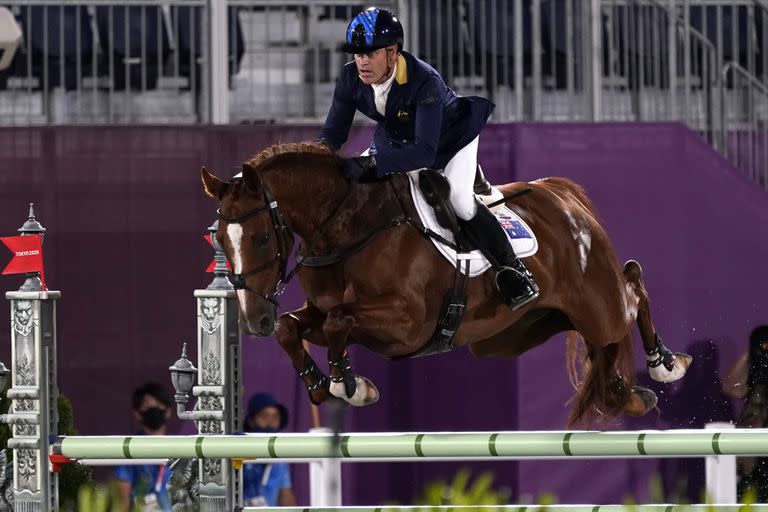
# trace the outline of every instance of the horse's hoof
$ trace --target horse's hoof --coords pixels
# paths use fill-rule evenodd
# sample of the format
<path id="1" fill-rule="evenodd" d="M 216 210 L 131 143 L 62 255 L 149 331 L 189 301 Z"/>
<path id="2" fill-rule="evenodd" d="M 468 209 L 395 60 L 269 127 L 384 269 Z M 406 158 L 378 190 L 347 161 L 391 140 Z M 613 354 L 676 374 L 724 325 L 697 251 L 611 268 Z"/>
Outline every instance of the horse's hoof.
<path id="1" fill-rule="evenodd" d="M 668 370 L 663 365 L 653 368 L 649 368 L 649 374 L 656 381 L 664 383 L 670 383 L 681 379 L 685 374 L 692 363 L 693 357 L 684 353 L 676 352 L 674 355 L 674 363 L 672 370 Z"/>
<path id="2" fill-rule="evenodd" d="M 633 386 L 629 401 L 623 406 L 623 412 L 628 415 L 637 417 L 642 416 L 652 409 L 656 407 L 658 400 L 656 393 L 647 388 L 639 386 Z"/>
<path id="3" fill-rule="evenodd" d="M 380 396 L 379 392 L 376 386 L 367 378 L 358 376 L 357 379 L 363 380 L 365 382 L 367 390 L 363 405 L 369 405 L 374 403 L 378 401 Z M 360 383 L 358 381 L 358 388 L 360 387 Z"/>
<path id="4" fill-rule="evenodd" d="M 354 406 L 362 406 L 369 405 L 378 401 L 380 395 L 375 385 L 368 379 L 359 375 L 355 375 L 356 388 L 354 393 L 351 397 L 347 397 L 345 391 L 343 383 L 331 383 L 330 388 L 330 393 Z"/>
<path id="5" fill-rule="evenodd" d="M 377 389 L 369 379 L 361 376 L 355 376 L 356 386 L 356 390 L 352 397 L 345 400 L 353 406 L 362 406 L 369 405 L 379 400 L 379 393 Z"/>
<path id="6" fill-rule="evenodd" d="M 634 282 L 642 277 L 642 268 L 638 262 L 634 260 L 630 260 L 625 263 L 623 271 L 625 278 L 630 281 Z"/>

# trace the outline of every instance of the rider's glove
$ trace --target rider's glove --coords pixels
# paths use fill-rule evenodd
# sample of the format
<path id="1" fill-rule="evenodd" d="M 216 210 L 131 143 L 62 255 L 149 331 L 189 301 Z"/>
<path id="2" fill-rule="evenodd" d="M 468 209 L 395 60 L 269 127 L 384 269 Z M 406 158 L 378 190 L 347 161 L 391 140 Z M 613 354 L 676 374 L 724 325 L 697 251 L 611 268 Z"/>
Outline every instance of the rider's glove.
<path id="1" fill-rule="evenodd" d="M 334 148 L 330 142 L 325 138 L 321 137 L 318 137 L 315 141 L 316 143 L 325 146 L 330 152 L 335 153 L 337 148 Z"/>
<path id="2" fill-rule="evenodd" d="M 361 156 L 347 159 L 344 163 L 343 174 L 351 182 L 365 182 L 377 180 L 377 168 L 374 156 Z"/>

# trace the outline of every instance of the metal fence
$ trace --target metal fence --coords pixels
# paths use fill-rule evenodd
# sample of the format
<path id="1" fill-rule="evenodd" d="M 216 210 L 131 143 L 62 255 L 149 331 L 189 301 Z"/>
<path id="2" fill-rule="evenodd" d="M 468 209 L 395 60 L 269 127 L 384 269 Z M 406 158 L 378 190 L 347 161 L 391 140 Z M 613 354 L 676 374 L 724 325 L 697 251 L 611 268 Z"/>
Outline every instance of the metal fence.
<path id="1" fill-rule="evenodd" d="M 161 3 L 151 0 L 134 0 L 117 4 L 101 0 L 71 0 L 65 4 L 51 1 L 16 0 L 2 3 L 11 8 L 24 34 L 23 43 L 10 68 L 0 73 L 0 124 L 81 123 L 193 122 L 205 120 L 199 102 L 207 75 L 200 71 L 202 26 L 205 0 L 176 0 Z"/>
<path id="2" fill-rule="evenodd" d="M 340 69 L 348 56 L 335 51 L 349 20 L 364 4 L 339 0 L 228 0 L 216 3 L 203 0 L 0 0 L 13 10 L 25 36 L 11 68 L 0 72 L 0 125 L 76 123 L 322 122 Z M 638 121 L 681 120 L 724 153 L 734 154 L 731 132 L 737 120 L 735 106 L 744 95 L 740 79 L 751 83 L 757 112 L 765 100 L 759 88 L 768 81 L 768 0 L 382 0 L 377 5 L 397 11 L 406 26 L 406 49 L 434 65 L 459 94 L 487 96 L 498 105 L 492 120 L 615 120 Z M 719 80 L 723 62 L 733 62 L 728 73 L 738 73 L 739 79 Z M 765 167 L 764 158 L 754 164 Z"/>
<path id="3" fill-rule="evenodd" d="M 325 116 L 336 75 L 347 56 L 334 51 L 350 19 L 361 6 L 348 1 L 228 0 L 223 28 L 213 41 L 225 40 L 221 53 L 209 59 L 212 18 L 205 0 L 68 0 L 67 5 L 50 0 L 0 0 L 14 10 L 26 36 L 11 69 L 0 73 L 0 124 L 74 123 L 210 122 L 212 103 L 222 100 L 230 122 L 319 121 Z M 768 41 L 766 5 L 753 0 L 391 0 L 378 3 L 401 13 L 406 25 L 406 48 L 434 65 L 459 93 L 489 96 L 497 105 L 494 120 L 682 120 L 711 139 L 718 100 L 713 91 L 722 62 L 733 61 L 763 80 L 768 69 Z M 215 80 L 223 80 L 224 88 L 216 90 Z M 223 67 L 212 63 L 222 57 Z"/>
<path id="4" fill-rule="evenodd" d="M 607 48 L 602 82 L 604 119 L 646 121 L 681 120 L 710 142 L 714 142 L 717 111 L 717 72 L 720 67 L 716 48 L 710 40 L 690 24 L 688 9 L 677 10 L 658 0 L 643 2 L 632 0 L 621 6 L 611 5 L 608 10 L 605 39 Z"/>
<path id="5" fill-rule="evenodd" d="M 724 66 L 721 77 L 722 81 L 720 90 L 723 108 L 719 144 L 728 160 L 743 172 L 746 177 L 768 191 L 768 87 L 738 63 L 730 62 Z"/>
<path id="6" fill-rule="evenodd" d="M 0 124 L 13 125 L 63 123 L 191 123 L 215 121 L 216 102 L 224 102 L 225 118 L 235 122 L 286 120 L 316 120 L 324 117 L 335 78 L 345 56 L 334 50 L 350 19 L 362 6 L 336 0 L 306 2 L 294 0 L 234 0 L 212 4 L 205 0 L 0 0 L 0 5 L 11 8 L 25 36 L 10 69 L 0 71 Z M 216 13 L 210 7 L 223 6 L 223 26 L 214 33 Z M 400 7 L 397 1 L 382 1 L 380 6 L 396 10 Z"/>
<path id="7" fill-rule="evenodd" d="M 306 2 L 293 0 L 276 2 L 269 0 L 229 0 L 229 5 L 237 9 L 246 49 L 239 73 L 232 78 L 230 121 L 235 122 L 283 120 L 316 122 L 325 118 L 338 72 L 349 56 L 337 51 L 338 43 L 342 40 L 349 20 L 361 9 L 362 5 L 339 1 Z M 377 6 L 398 11 L 398 1 L 382 1 Z"/>

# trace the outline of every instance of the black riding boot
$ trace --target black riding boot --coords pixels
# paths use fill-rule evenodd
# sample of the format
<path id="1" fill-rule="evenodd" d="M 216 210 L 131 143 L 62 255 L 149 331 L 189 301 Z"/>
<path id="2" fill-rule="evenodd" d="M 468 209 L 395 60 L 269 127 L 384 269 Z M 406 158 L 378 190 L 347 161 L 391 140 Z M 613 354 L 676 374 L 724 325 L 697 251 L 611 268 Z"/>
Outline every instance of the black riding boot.
<path id="1" fill-rule="evenodd" d="M 468 221 L 462 221 L 467 229 L 469 238 L 491 263 L 497 272 L 496 279 L 496 284 L 507 305 L 514 310 L 521 308 L 538 297 L 539 289 L 531 273 L 515 255 L 505 232 L 491 211 L 483 204 L 478 203 L 476 215 Z"/>

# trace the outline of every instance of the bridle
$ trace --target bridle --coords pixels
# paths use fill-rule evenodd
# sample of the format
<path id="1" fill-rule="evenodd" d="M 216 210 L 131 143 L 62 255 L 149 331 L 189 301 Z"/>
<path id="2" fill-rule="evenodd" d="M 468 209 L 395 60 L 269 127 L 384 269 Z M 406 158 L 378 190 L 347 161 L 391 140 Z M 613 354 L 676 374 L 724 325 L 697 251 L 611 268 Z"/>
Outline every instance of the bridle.
<path id="1" fill-rule="evenodd" d="M 277 241 L 277 252 L 273 258 L 261 265 L 246 272 L 238 273 L 230 272 L 227 277 L 235 290 L 246 290 L 268 301 L 278 308 L 280 303 L 276 299 L 284 292 L 286 284 L 293 278 L 300 264 L 299 261 L 292 271 L 287 272 L 291 243 L 293 239 L 293 232 L 285 221 L 282 212 L 278 209 L 278 204 L 273 195 L 266 185 L 262 185 L 265 205 L 248 211 L 238 216 L 227 216 L 222 213 L 221 209 L 217 210 L 218 218 L 230 224 L 241 224 L 247 220 L 266 212 L 270 214 L 274 234 Z M 246 282 L 246 277 L 253 275 L 268 269 L 275 264 L 279 264 L 280 277 L 271 293 L 265 294 L 249 286 Z"/>
<path id="2" fill-rule="evenodd" d="M 241 224 L 251 218 L 266 212 L 270 214 L 273 229 L 277 242 L 277 252 L 275 256 L 263 264 L 246 272 L 238 273 L 230 272 L 227 277 L 235 290 L 246 290 L 268 301 L 278 308 L 280 303 L 276 300 L 284 291 L 286 286 L 293 278 L 302 265 L 303 261 L 320 240 L 327 227 L 335 220 L 352 194 L 353 187 L 350 187 L 342 200 L 318 230 L 315 240 L 310 243 L 304 254 L 297 254 L 294 268 L 288 271 L 288 263 L 294 232 L 287 224 L 274 196 L 266 184 L 261 183 L 265 205 L 248 211 L 238 216 L 227 216 L 222 213 L 221 209 L 217 210 L 218 218 L 229 224 Z M 279 264 L 280 277 L 275 285 L 275 289 L 271 293 L 265 294 L 249 286 L 246 282 L 246 277 L 257 274 L 277 264 Z M 243 178 L 235 178 L 228 183 L 235 183 Z"/>

